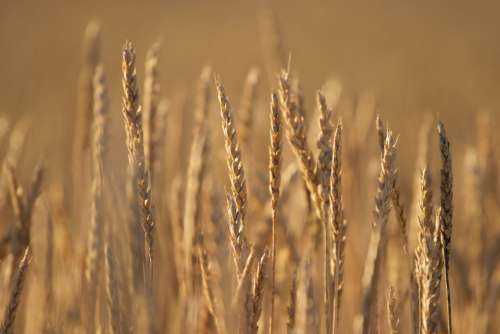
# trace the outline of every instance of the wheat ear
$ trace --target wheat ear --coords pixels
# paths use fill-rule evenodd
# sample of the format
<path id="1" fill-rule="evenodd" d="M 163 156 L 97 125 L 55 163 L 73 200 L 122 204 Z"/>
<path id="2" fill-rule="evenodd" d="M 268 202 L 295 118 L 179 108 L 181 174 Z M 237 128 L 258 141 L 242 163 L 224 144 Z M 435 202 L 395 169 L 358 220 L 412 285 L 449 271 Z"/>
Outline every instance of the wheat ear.
<path id="1" fill-rule="evenodd" d="M 122 56 L 122 70 L 123 102 L 122 113 L 124 117 L 126 132 L 129 159 L 129 163 L 132 167 L 140 209 L 142 214 L 142 220 L 141 225 L 144 232 L 144 237 L 146 245 L 145 250 L 145 258 L 146 260 L 145 273 L 146 278 L 145 283 L 148 291 L 152 288 L 153 271 L 153 234 L 155 223 L 154 224 L 149 171 L 148 172 L 145 163 L 143 133 L 142 124 L 142 112 L 139 103 L 139 94 L 137 82 L 136 68 L 135 64 L 136 60 L 136 54 L 131 42 L 127 41 L 123 47 Z"/>
<path id="2" fill-rule="evenodd" d="M 336 333 L 340 312 L 341 300 L 343 289 L 344 264 L 347 224 L 344 218 L 342 198 L 342 134 L 343 128 L 342 121 L 339 119 L 335 132 L 333 142 L 333 154 L 331 188 L 331 213 L 333 226 L 334 254 L 334 281 L 333 296 L 334 300 L 333 309 L 333 329 Z"/>
<path id="3" fill-rule="evenodd" d="M 271 96 L 270 133 L 269 171 L 269 190 L 271 198 L 271 215 L 272 225 L 271 248 L 271 259 L 272 263 L 271 276 L 271 307 L 269 329 L 269 333 L 273 333 L 274 315 L 275 293 L 276 258 L 277 239 L 276 230 L 276 226 L 278 218 L 278 202 L 280 193 L 281 171 L 281 142 L 282 138 L 281 115 L 277 94 L 274 91 Z"/>
<path id="4" fill-rule="evenodd" d="M 319 120 L 320 130 L 320 135 L 317 144 L 319 151 L 317 162 L 317 179 L 320 189 L 319 194 L 321 202 L 322 222 L 323 248 L 324 264 L 323 268 L 324 272 L 323 282 L 324 286 L 324 316 L 326 333 L 331 333 L 333 321 L 332 305 L 333 297 L 332 291 L 333 285 L 333 278 L 331 272 L 332 252 L 331 245 L 331 225 L 329 216 L 331 203 L 330 193 L 332 170 L 332 146 L 333 128 L 331 122 L 331 117 L 332 111 L 327 107 L 325 98 L 322 92 L 318 90 L 317 95 L 317 103 L 320 116 Z"/>
<path id="5" fill-rule="evenodd" d="M 375 297 L 380 274 L 380 263 L 382 254 L 386 240 L 386 227 L 390 210 L 390 199 L 395 171 L 394 161 L 395 159 L 397 141 L 389 130 L 386 136 L 382 158 L 375 203 L 373 231 L 369 242 L 368 251 L 362 278 L 362 309 L 355 322 L 355 332 L 365 334 L 369 333 L 371 318 L 371 311 Z"/>
<path id="6" fill-rule="evenodd" d="M 247 201 L 247 191 L 245 175 L 240 148 L 233 118 L 233 112 L 221 81 L 216 77 L 215 81 L 217 90 L 221 116 L 222 120 L 222 127 L 225 141 L 225 145 L 227 156 L 227 162 L 231 185 L 231 192 L 236 204 L 237 215 L 240 216 L 243 224 L 246 213 Z"/>
<path id="7" fill-rule="evenodd" d="M 451 157 L 450 144 L 443 124 L 440 121 L 437 128 L 439 136 L 439 145 L 442 161 L 440 191 L 440 215 L 439 217 L 441 229 L 441 233 L 443 248 L 443 253 L 445 280 L 447 300 L 448 320 L 447 318 L 448 333 L 452 334 L 452 318 L 451 295 L 449 277 L 449 264 L 451 249 L 451 243 L 453 220 L 453 184 L 452 161 Z"/>
<path id="8" fill-rule="evenodd" d="M 304 178 L 305 183 L 310 194 L 315 208 L 315 212 L 320 222 L 323 218 L 322 213 L 320 196 L 317 188 L 316 165 L 314 157 L 307 141 L 304 116 L 299 106 L 299 102 L 293 95 L 291 89 L 289 73 L 285 71 L 281 75 L 279 81 L 279 94 L 281 107 L 287 126 L 286 134 L 289 142 L 293 150 L 299 161 L 300 169 Z"/>
<path id="9" fill-rule="evenodd" d="M 416 262 L 415 269 L 419 290 L 419 326 L 421 334 L 434 334 L 438 332 L 439 314 L 439 296 L 442 265 L 442 254 L 439 226 L 435 227 L 432 203 L 432 193 L 431 176 L 429 171 L 426 167 L 422 172 L 421 181 L 421 191 L 419 225 L 420 229 L 419 233 L 418 244 L 415 253 Z M 439 224 L 439 218 L 435 221 Z"/>

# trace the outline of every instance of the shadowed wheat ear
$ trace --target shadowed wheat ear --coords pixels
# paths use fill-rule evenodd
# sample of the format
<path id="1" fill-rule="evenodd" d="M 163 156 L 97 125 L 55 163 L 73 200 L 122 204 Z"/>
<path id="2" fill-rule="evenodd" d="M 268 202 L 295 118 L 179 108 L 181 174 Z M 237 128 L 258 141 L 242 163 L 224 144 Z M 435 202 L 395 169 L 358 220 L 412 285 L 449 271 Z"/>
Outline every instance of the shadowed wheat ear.
<path id="1" fill-rule="evenodd" d="M 355 320 L 355 332 L 365 334 L 369 333 L 373 316 L 371 311 L 376 297 L 377 287 L 380 275 L 380 265 L 382 249 L 385 249 L 386 237 L 386 227 L 390 210 L 390 198 L 392 190 L 393 181 L 396 172 L 394 164 L 396 152 L 396 147 L 397 141 L 389 130 L 386 136 L 384 147 L 384 152 L 382 156 L 380 175 L 379 173 L 377 192 L 375 198 L 374 222 L 372 234 L 369 243 L 367 256 L 365 262 L 364 270 L 362 278 L 362 299 L 361 312 Z"/>
<path id="2" fill-rule="evenodd" d="M 28 246 L 25 250 L 21 261 L 20 261 L 18 269 L 15 276 L 14 283 L 13 287 L 12 287 L 10 296 L 4 315 L 2 323 L 0 327 L 0 333 L 5 334 L 12 334 L 14 330 L 14 325 L 18 308 L 21 301 L 21 296 L 23 289 L 24 284 L 31 255 L 30 254 L 30 247 Z"/>
<path id="3" fill-rule="evenodd" d="M 271 199 L 271 222 L 272 226 L 271 247 L 271 259 L 272 263 L 271 276 L 271 307 L 269 329 L 269 333 L 273 333 L 274 315 L 275 293 L 276 259 L 277 237 L 276 232 L 276 228 L 278 217 L 278 204 L 280 191 L 281 173 L 281 144 L 282 138 L 281 113 L 277 94 L 274 91 L 271 95 L 270 132 L 269 172 L 269 188 Z"/>
<path id="4" fill-rule="evenodd" d="M 92 154 L 92 172 L 91 195 L 91 212 L 87 251 L 85 262 L 85 277 L 88 296 L 88 317 L 89 325 L 93 329 L 95 317 L 95 309 L 97 301 L 97 291 L 99 272 L 99 266 L 98 261 L 101 251 L 103 224 L 103 171 L 106 131 L 107 98 L 107 94 L 104 74 L 102 66 L 99 65 L 96 69 L 94 76 L 94 97 L 91 152 Z"/>
<path id="5" fill-rule="evenodd" d="M 324 275 L 323 279 L 324 289 L 323 297 L 324 301 L 324 316 L 326 333 L 331 333 L 333 324 L 332 312 L 333 296 L 332 290 L 333 286 L 333 280 L 331 268 L 331 229 L 329 216 L 331 203 L 330 193 L 332 170 L 332 146 L 333 128 L 331 122 L 332 111 L 327 107 L 325 98 L 322 92 L 318 90 L 317 95 L 317 103 L 320 116 L 319 120 L 320 130 L 320 135 L 317 144 L 319 151 L 317 162 L 317 181 L 320 189 L 319 194 L 321 202 L 322 222 L 323 248 L 324 266 L 323 264 Z"/>
<path id="6" fill-rule="evenodd" d="M 297 100 L 293 95 L 290 83 L 290 76 L 288 72 L 283 71 L 279 79 L 279 94 L 281 107 L 287 126 L 286 134 L 291 147 L 299 161 L 300 169 L 303 175 L 306 186 L 311 196 L 317 217 L 321 221 L 322 217 L 321 202 L 317 187 L 316 166 L 315 159 L 307 141 L 304 116 L 301 111 Z"/>
<path id="7" fill-rule="evenodd" d="M 135 64 L 136 56 L 132 43 L 127 41 L 123 47 L 122 56 L 122 70 L 123 102 L 122 113 L 124 117 L 129 158 L 129 163 L 132 167 L 140 209 L 142 214 L 142 219 L 141 223 L 144 233 L 144 237 L 146 245 L 145 250 L 145 254 L 146 264 L 145 269 L 146 285 L 148 292 L 151 288 L 153 276 L 153 236 L 154 224 L 149 171 L 148 172 L 145 163 L 141 108 L 139 105 L 139 95 L 137 83 L 136 68 Z"/>
<path id="8" fill-rule="evenodd" d="M 453 179 L 451 153 L 450 148 L 450 144 L 443 124 L 440 121 L 437 128 L 439 137 L 439 146 L 442 160 L 440 190 L 440 215 L 439 217 L 441 229 L 441 233 L 443 248 L 444 269 L 446 289 L 448 317 L 447 321 L 448 333 L 452 334 L 452 320 L 451 295 L 449 277 L 449 264 L 451 249 L 451 243 L 453 219 Z"/>

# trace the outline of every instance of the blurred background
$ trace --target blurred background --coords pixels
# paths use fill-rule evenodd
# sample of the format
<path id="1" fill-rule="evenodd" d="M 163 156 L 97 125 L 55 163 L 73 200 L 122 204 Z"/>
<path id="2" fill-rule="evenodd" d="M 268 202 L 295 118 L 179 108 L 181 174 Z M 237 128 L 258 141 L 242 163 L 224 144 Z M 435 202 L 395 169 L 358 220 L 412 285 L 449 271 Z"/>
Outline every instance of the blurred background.
<path id="1" fill-rule="evenodd" d="M 381 111 L 398 132 L 416 129 L 411 125 L 418 120 L 422 111 L 429 111 L 445 119 L 459 119 L 450 132 L 456 136 L 463 133 L 474 113 L 481 108 L 490 108 L 494 114 L 499 106 L 499 73 L 500 45 L 497 41 L 500 24 L 497 15 L 500 6 L 494 1 L 481 1 L 480 5 L 467 1 L 420 1 L 416 2 L 388 0 L 368 2 L 364 1 L 150 1 L 44 1 L 2 0 L 0 14 L 0 39 L 1 51 L 0 112 L 17 117 L 27 114 L 36 115 L 36 128 L 30 133 L 48 154 L 63 151 L 69 159 L 70 144 L 62 140 L 72 129 L 75 110 L 78 77 L 82 61 L 82 38 L 85 26 L 91 20 L 98 21 L 102 29 L 103 57 L 110 84 L 112 105 L 119 116 L 120 72 L 120 52 L 124 41 L 129 38 L 136 46 L 139 65 L 143 60 L 148 46 L 159 38 L 162 42 L 160 63 L 163 94 L 169 95 L 181 86 L 192 86 L 203 65 L 209 63 L 225 82 L 230 97 L 239 98 L 245 75 L 251 65 L 263 65 L 257 22 L 257 9 L 267 6 L 275 10 L 286 48 L 292 53 L 293 66 L 300 75 L 309 104 L 314 101 L 313 94 L 331 74 L 340 78 L 348 91 L 372 90 L 376 94 Z M 144 66 L 138 67 L 140 77 Z"/>

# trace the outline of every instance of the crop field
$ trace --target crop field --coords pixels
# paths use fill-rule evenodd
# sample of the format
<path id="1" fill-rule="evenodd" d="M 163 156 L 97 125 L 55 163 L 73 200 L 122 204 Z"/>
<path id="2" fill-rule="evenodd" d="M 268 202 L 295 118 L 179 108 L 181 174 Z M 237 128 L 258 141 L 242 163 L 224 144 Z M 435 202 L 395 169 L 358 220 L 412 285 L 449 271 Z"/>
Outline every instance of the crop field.
<path id="1" fill-rule="evenodd" d="M 492 334 L 500 332 L 500 133 L 500 51 L 497 3 L 376 1 L 144 1 L 5 1 L 0 6 L 0 291 L 0 334 L 35 333 L 89 333 L 343 334 L 407 333 L 416 334 Z"/>

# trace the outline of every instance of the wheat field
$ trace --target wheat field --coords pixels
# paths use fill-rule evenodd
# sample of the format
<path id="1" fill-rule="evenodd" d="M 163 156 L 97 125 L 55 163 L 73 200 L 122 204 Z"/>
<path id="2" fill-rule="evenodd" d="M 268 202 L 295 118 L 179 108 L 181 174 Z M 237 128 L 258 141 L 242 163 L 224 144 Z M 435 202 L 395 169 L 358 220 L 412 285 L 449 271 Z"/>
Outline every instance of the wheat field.
<path id="1" fill-rule="evenodd" d="M 0 17 L 0 42 L 8 47 L 0 67 L 6 78 L 0 85 L 4 102 L 0 105 L 0 208 L 3 221 L 0 228 L 0 333 L 316 333 L 327 334 L 354 333 L 474 333 L 499 333 L 500 255 L 499 113 L 496 48 L 493 6 L 479 9 L 459 1 L 453 6 L 433 4 L 403 5 L 387 0 L 377 5 L 341 2 L 333 5 L 276 2 L 269 6 L 240 3 L 227 4 L 133 3 L 71 6 L 53 1 L 50 8 L 26 2 L 8 3 Z M 466 20 L 468 11 L 482 18 Z M 449 32 L 455 27 L 461 38 Z M 454 20 L 468 24 L 456 27 Z"/>

